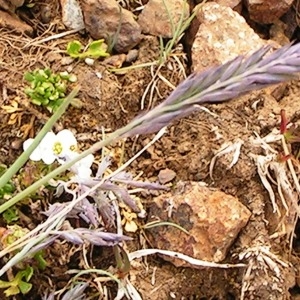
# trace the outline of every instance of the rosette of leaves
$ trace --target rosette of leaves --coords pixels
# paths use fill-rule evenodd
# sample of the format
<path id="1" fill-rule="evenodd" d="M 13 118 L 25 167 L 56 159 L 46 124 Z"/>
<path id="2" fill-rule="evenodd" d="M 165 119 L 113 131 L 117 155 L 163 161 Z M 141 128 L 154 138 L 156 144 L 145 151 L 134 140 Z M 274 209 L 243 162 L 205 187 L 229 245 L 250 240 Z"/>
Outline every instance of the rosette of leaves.
<path id="1" fill-rule="evenodd" d="M 76 76 L 68 73 L 69 72 L 62 72 L 58 74 L 54 74 L 50 69 L 37 69 L 36 71 L 30 72 L 25 73 L 24 77 L 26 81 L 30 83 L 30 87 L 25 88 L 25 92 L 31 99 L 32 103 L 40 106 L 44 106 L 51 112 L 56 111 L 61 104 L 63 102 L 67 92 L 68 83 L 77 81 Z"/>

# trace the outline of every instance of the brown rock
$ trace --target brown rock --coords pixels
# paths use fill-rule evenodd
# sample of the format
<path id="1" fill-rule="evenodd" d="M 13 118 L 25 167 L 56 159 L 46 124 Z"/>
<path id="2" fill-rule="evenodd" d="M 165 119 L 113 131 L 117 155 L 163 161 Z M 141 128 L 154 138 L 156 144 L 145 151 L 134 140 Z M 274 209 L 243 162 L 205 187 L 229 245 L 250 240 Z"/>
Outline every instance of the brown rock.
<path id="1" fill-rule="evenodd" d="M 126 60 L 126 54 L 119 54 L 117 55 L 113 55 L 106 58 L 103 63 L 106 65 L 108 65 L 115 68 L 121 68 L 123 64 Z"/>
<path id="2" fill-rule="evenodd" d="M 261 39 L 246 22 L 244 18 L 230 8 L 211 2 L 200 6 L 197 16 L 200 25 L 195 38 L 192 48 L 192 67 L 194 71 L 202 71 L 214 65 L 222 64 L 234 58 L 239 55 L 245 55 L 253 52 L 266 44 L 267 42 Z"/>
<path id="3" fill-rule="evenodd" d="M 289 44 L 290 42 L 289 38 L 285 35 L 285 30 L 287 27 L 287 25 L 281 21 L 280 20 L 276 20 L 271 26 L 269 31 L 270 37 L 273 41 L 276 41 L 279 45 L 283 46 Z"/>
<path id="4" fill-rule="evenodd" d="M 109 46 L 116 39 L 114 46 L 115 50 L 120 53 L 127 52 L 139 43 L 141 39 L 141 30 L 139 25 L 134 19 L 133 14 L 129 11 L 120 7 L 116 1 L 108 0 L 80 0 L 85 24 L 87 30 L 94 39 L 99 39 L 104 38 Z"/>
<path id="5" fill-rule="evenodd" d="M 7 11 L 14 12 L 15 8 L 16 7 L 9 2 L 10 1 L 4 0 L 0 0 L 0 9 Z"/>
<path id="6" fill-rule="evenodd" d="M 259 0 L 261 1 L 253 0 L 246 0 L 245 2 L 251 19 L 259 23 L 269 24 L 274 22 L 287 12 L 292 5 L 293 1 L 294 0 Z"/>
<path id="7" fill-rule="evenodd" d="M 15 9 L 22 6 L 24 4 L 24 0 L 0 0 L 0 9 L 2 9 L 6 11 L 13 12 L 11 13 L 15 12 Z"/>
<path id="8" fill-rule="evenodd" d="M 196 182 L 179 182 L 175 194 L 163 195 L 156 198 L 149 214 L 151 220 L 158 219 L 162 221 L 168 221 L 179 225 L 188 231 L 189 235 L 171 226 L 159 226 L 151 229 L 149 238 L 153 247 L 180 252 L 198 259 L 217 262 L 222 261 L 226 256 L 228 250 L 240 231 L 247 223 L 251 214 L 249 210 L 240 203 L 238 199 L 222 192 L 205 187 Z M 182 261 L 165 258 L 172 261 L 177 266 L 185 265 Z"/>
<path id="9" fill-rule="evenodd" d="M 160 170 L 159 174 L 158 175 L 158 179 L 161 184 L 165 184 L 172 181 L 176 176 L 176 174 L 173 170 L 166 168 L 167 169 Z"/>
<path id="10" fill-rule="evenodd" d="M 164 38 L 173 38 L 172 21 L 175 28 L 183 17 L 184 22 L 189 16 L 189 6 L 186 0 L 149 0 L 149 2 L 145 5 L 144 9 L 139 16 L 138 21 L 142 29 L 142 33 L 149 34 L 156 36 L 161 36 Z M 171 15 L 172 20 L 169 19 Z"/>
<path id="11" fill-rule="evenodd" d="M 8 1 L 12 3 L 12 5 L 13 5 L 17 8 L 23 6 L 25 1 L 26 0 L 10 0 Z"/>
<path id="12" fill-rule="evenodd" d="M 282 16 L 281 19 L 284 23 L 286 27 L 284 31 L 284 33 L 290 40 L 292 39 L 295 32 L 298 27 L 298 12 L 294 9 L 289 9 L 287 13 Z M 297 37 L 296 39 L 298 39 Z"/>
<path id="13" fill-rule="evenodd" d="M 239 55 L 249 55 L 263 46 L 271 44 L 274 49 L 280 48 L 279 39 L 284 44 L 282 30 L 274 31 L 274 40 L 267 41 L 260 38 L 246 22 L 244 18 L 228 7 L 222 6 L 212 2 L 201 5 L 197 15 L 197 19 L 200 24 L 191 48 L 192 52 L 192 70 L 201 72 L 213 66 L 223 64 L 233 59 Z M 279 84 L 263 89 L 268 94 L 276 93 L 276 98 L 280 98 L 285 84 Z"/>
<path id="14" fill-rule="evenodd" d="M 239 13 L 241 13 L 242 9 L 242 1 L 240 0 L 214 0 L 214 2 L 220 5 L 226 6 L 229 7 L 234 10 L 238 12 Z"/>
<path id="15" fill-rule="evenodd" d="M 33 28 L 23 22 L 14 15 L 12 15 L 3 11 L 0 11 L 0 28 L 6 28 L 12 30 L 16 32 L 22 33 L 31 36 L 33 35 Z"/>

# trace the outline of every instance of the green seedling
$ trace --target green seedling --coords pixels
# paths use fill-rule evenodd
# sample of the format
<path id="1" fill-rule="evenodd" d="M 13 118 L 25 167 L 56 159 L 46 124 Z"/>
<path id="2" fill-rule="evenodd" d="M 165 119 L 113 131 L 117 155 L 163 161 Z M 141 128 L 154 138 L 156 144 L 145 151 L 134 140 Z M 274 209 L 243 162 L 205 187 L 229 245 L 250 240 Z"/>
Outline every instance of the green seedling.
<path id="1" fill-rule="evenodd" d="M 14 205 L 13 207 L 12 207 L 5 211 L 2 215 L 7 224 L 10 224 L 17 221 L 18 219 L 19 221 L 18 211 Z"/>
<path id="2" fill-rule="evenodd" d="M 118 274 L 118 278 L 123 278 L 129 273 L 131 265 L 127 254 L 125 250 L 121 247 L 117 245 L 115 246 L 113 246 L 113 250 L 117 265 Z"/>
<path id="3" fill-rule="evenodd" d="M 33 284 L 29 283 L 29 282 L 33 274 L 33 268 L 27 265 L 26 269 L 19 271 L 13 279 L 9 281 L 6 281 L 0 280 L 0 288 L 2 289 L 6 289 L 4 292 L 7 297 L 21 293 L 23 294 L 23 295 L 28 293 L 31 289 Z"/>
<path id="4" fill-rule="evenodd" d="M 12 181 L 10 179 L 4 186 L 0 188 L 0 202 L 3 203 L 3 202 L 12 198 L 13 194 L 15 191 L 15 187 Z M 5 173 L 7 168 L 6 167 L 5 165 L 0 164 L 0 177 Z"/>
<path id="5" fill-rule="evenodd" d="M 0 235 L 1 237 L 0 242 L 3 248 L 9 247 L 12 244 L 27 234 L 30 231 L 26 228 L 24 228 L 16 224 L 15 225 L 7 226 L 7 228 L 1 227 L 0 228 Z M 32 256 L 36 263 L 38 268 L 42 270 L 43 270 L 47 267 L 47 263 L 44 258 L 43 255 L 43 250 L 39 250 Z M 25 264 L 21 261 L 18 265 L 18 267 L 24 269 Z M 16 253 L 19 251 L 15 249 Z"/>
<path id="6" fill-rule="evenodd" d="M 280 132 L 283 136 L 285 141 L 288 145 L 290 145 L 289 149 L 291 149 L 288 151 L 292 151 L 292 149 L 291 145 L 294 143 L 299 143 L 300 141 L 300 135 L 299 128 L 298 128 L 294 125 L 288 127 L 289 123 L 289 121 L 287 118 L 286 113 L 284 109 L 282 109 L 280 114 L 281 116 L 280 128 Z M 286 155 L 279 155 L 279 161 L 287 161 L 288 159 L 297 160 L 297 162 L 300 157 L 300 151 L 298 150 L 296 154 L 292 153 L 290 153 Z"/>
<path id="7" fill-rule="evenodd" d="M 15 188 L 11 181 L 7 183 L 1 188 L 0 189 L 0 199 L 7 199 L 11 198 L 12 195 L 15 190 Z"/>
<path id="8" fill-rule="evenodd" d="M 77 81 L 77 77 L 67 72 L 62 72 L 58 74 L 54 74 L 50 69 L 37 69 L 36 71 L 30 72 L 25 73 L 24 78 L 26 81 L 30 83 L 30 87 L 25 88 L 25 92 L 31 99 L 32 103 L 40 106 L 44 106 L 51 112 L 55 112 L 65 99 L 67 91 L 68 83 Z"/>
<path id="9" fill-rule="evenodd" d="M 8 247 L 19 239 L 26 235 L 29 231 L 28 229 L 15 224 L 11 226 L 7 226 L 7 228 L 0 227 L 0 235 L 1 237 L 0 242 L 3 247 L 4 248 Z M 43 250 L 39 250 L 33 255 L 32 256 L 36 263 L 37 268 L 41 270 L 43 270 L 47 267 L 47 263 L 44 258 L 43 255 Z M 21 262 L 18 265 L 19 268 L 24 268 L 25 263 Z M 18 250 L 15 250 L 16 253 L 18 253 Z"/>
<path id="10" fill-rule="evenodd" d="M 91 42 L 88 46 L 86 51 L 83 46 L 80 42 L 76 40 L 68 43 L 67 50 L 67 52 L 71 57 L 80 59 L 91 58 L 97 59 L 101 57 L 105 58 L 106 57 L 110 55 L 107 51 L 107 45 L 105 44 L 103 39 L 99 40 L 98 40 Z"/>
<path id="11" fill-rule="evenodd" d="M 37 263 L 37 267 L 41 270 L 42 270 L 46 269 L 47 265 L 47 263 L 43 256 L 43 250 L 41 250 L 37 252 L 34 256 L 34 258 Z"/>
<path id="12" fill-rule="evenodd" d="M 4 186 L 0 188 L 0 202 L 2 202 L 10 199 L 15 191 L 15 187 L 12 181 L 10 179 Z M 18 220 L 19 218 L 17 209 L 13 206 L 4 212 L 2 215 L 7 224 L 11 224 L 13 222 Z M 1 164 L 0 167 L 0 176 L 1 176 L 5 173 L 7 169 L 6 166 Z"/>
<path id="13" fill-rule="evenodd" d="M 30 231 L 27 229 L 15 224 L 16 225 L 7 226 L 7 228 L 0 227 L 0 229 L 1 237 L 0 242 L 3 248 L 4 248 L 10 245 L 20 238 L 27 234 Z"/>

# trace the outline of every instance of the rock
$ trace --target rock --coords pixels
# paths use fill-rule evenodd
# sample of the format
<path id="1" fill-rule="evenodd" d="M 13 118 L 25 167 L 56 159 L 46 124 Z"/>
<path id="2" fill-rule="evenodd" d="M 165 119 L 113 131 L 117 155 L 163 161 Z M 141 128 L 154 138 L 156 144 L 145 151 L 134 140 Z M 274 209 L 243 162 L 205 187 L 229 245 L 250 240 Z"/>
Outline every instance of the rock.
<path id="1" fill-rule="evenodd" d="M 16 7 L 15 6 L 12 2 L 11 4 L 11 1 L 7 0 L 0 0 L 0 9 L 11 12 L 14 12 Z"/>
<path id="2" fill-rule="evenodd" d="M 292 9 L 291 8 L 288 12 L 281 17 L 282 22 L 284 23 L 286 27 L 284 31 L 284 33 L 290 40 L 293 39 L 294 33 L 296 33 L 297 35 L 298 22 L 298 18 L 297 14 L 298 14 L 296 10 Z M 298 34 L 297 37 L 294 37 L 294 39 L 299 40 Z"/>
<path id="3" fill-rule="evenodd" d="M 172 170 L 167 168 L 166 169 L 160 170 L 160 171 L 158 175 L 158 179 L 161 184 L 165 184 L 171 181 L 176 177 L 176 173 Z"/>
<path id="4" fill-rule="evenodd" d="M 179 225 L 188 231 L 189 235 L 172 226 L 159 226 L 149 229 L 149 238 L 152 247 L 180 252 L 198 259 L 217 262 L 224 260 L 231 245 L 236 238 L 240 231 L 247 223 L 252 213 L 234 197 L 217 190 L 206 187 L 197 182 L 179 182 L 175 192 L 160 196 L 154 199 L 154 203 L 150 208 L 149 214 L 151 222 L 155 219 L 171 222 Z M 172 261 L 177 266 L 184 266 L 185 263 L 176 259 L 164 258 Z"/>
<path id="5" fill-rule="evenodd" d="M 15 12 L 16 8 L 23 6 L 24 2 L 24 0 L 0 0 L 0 9 L 13 13 Z"/>
<path id="6" fill-rule="evenodd" d="M 84 29 L 85 25 L 84 27 L 83 17 L 81 9 L 77 0 L 60 0 L 62 11 L 62 20 L 64 24 L 68 29 L 73 30 L 77 30 Z"/>
<path id="7" fill-rule="evenodd" d="M 24 5 L 25 0 L 10 0 L 7 2 L 9 2 L 14 6 L 17 8 L 18 8 Z"/>
<path id="8" fill-rule="evenodd" d="M 115 41 L 114 48 L 117 52 L 122 53 L 127 52 L 138 44 L 141 39 L 141 29 L 137 22 L 134 19 L 134 15 L 129 11 L 120 7 L 116 1 L 108 0 L 80 0 L 82 10 L 86 29 L 94 39 L 99 39 L 104 38 L 107 44 L 109 45 Z"/>
<path id="9" fill-rule="evenodd" d="M 172 22 L 176 28 L 183 17 L 184 22 L 189 16 L 189 6 L 186 0 L 150 0 L 145 6 L 142 12 L 139 16 L 138 21 L 142 29 L 142 33 L 149 34 L 156 36 L 161 36 L 164 38 L 173 38 Z M 170 15 L 172 19 L 171 23 Z"/>
<path id="10" fill-rule="evenodd" d="M 229 7 L 234 10 L 236 11 L 240 14 L 242 11 L 242 1 L 240 0 L 214 0 L 214 2 L 220 5 Z"/>
<path id="11" fill-rule="evenodd" d="M 0 28 L 6 28 L 11 30 L 17 32 L 31 36 L 33 36 L 33 28 L 20 20 L 16 15 L 12 15 L 3 11 L 0 11 Z"/>
<path id="12" fill-rule="evenodd" d="M 289 38 L 287 37 L 285 33 L 285 29 L 287 28 L 287 25 L 281 21 L 280 20 L 276 20 L 270 27 L 270 32 L 269 30 L 270 38 L 274 41 L 276 41 L 279 45 L 283 46 L 289 44 L 290 42 Z"/>
<path id="13" fill-rule="evenodd" d="M 137 57 L 138 59 L 139 51 L 137 49 L 133 49 L 129 51 L 128 52 L 126 56 L 126 62 L 131 63 L 135 61 L 136 61 Z"/>
<path id="14" fill-rule="evenodd" d="M 277 20 L 287 12 L 290 8 L 295 0 L 259 0 L 261 1 L 255 0 L 246 0 L 245 3 L 249 13 L 250 18 L 255 21 L 259 23 L 269 24 L 274 22 Z"/>
<path id="15" fill-rule="evenodd" d="M 202 71 L 212 66 L 222 64 L 234 58 L 239 55 L 245 55 L 253 52 L 266 44 L 267 42 L 261 39 L 246 22 L 244 18 L 230 8 L 212 2 L 201 5 L 197 14 L 197 18 L 200 24 L 199 28 L 196 34 L 192 47 L 192 67 L 194 71 Z"/>
<path id="16" fill-rule="evenodd" d="M 103 62 L 104 64 L 114 68 L 121 68 L 123 64 L 126 60 L 126 55 L 124 54 L 119 54 L 117 55 L 113 55 L 106 58 Z"/>

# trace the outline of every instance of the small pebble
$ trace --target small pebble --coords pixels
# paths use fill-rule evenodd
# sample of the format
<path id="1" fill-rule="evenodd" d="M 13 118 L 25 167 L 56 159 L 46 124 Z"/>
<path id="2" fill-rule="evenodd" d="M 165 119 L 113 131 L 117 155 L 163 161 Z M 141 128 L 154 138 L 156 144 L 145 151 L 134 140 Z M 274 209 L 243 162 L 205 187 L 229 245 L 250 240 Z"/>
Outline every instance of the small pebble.
<path id="1" fill-rule="evenodd" d="M 138 51 L 137 49 L 134 49 L 130 50 L 126 56 L 126 62 L 130 63 L 136 61 L 136 60 L 138 56 Z"/>
<path id="2" fill-rule="evenodd" d="M 90 66 L 94 65 L 95 60 L 91 58 L 85 58 L 85 63 Z"/>
<path id="3" fill-rule="evenodd" d="M 72 63 L 73 63 L 74 59 L 71 57 L 63 57 L 61 60 L 61 64 L 62 66 L 69 65 Z"/>
<path id="4" fill-rule="evenodd" d="M 121 68 L 126 59 L 126 55 L 124 54 L 117 54 L 119 55 L 114 55 L 109 57 L 104 60 L 104 64 L 109 65 L 115 68 Z"/>
<path id="5" fill-rule="evenodd" d="M 161 170 L 158 175 L 158 179 L 161 184 L 163 184 L 167 183 L 171 181 L 176 177 L 176 173 L 172 170 L 167 168 L 168 169 Z"/>
<path id="6" fill-rule="evenodd" d="M 11 148 L 15 150 L 19 150 L 22 146 L 23 142 L 21 139 L 17 138 L 11 142 Z"/>

